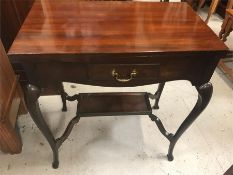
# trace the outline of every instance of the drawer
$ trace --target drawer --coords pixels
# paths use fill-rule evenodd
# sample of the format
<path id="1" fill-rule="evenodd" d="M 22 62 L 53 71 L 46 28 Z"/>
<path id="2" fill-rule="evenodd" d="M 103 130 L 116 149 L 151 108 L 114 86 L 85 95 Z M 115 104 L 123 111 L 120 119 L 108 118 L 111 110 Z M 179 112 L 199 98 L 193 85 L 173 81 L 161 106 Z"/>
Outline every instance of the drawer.
<path id="1" fill-rule="evenodd" d="M 160 65 L 158 64 L 90 64 L 88 67 L 88 72 L 89 80 L 91 81 L 98 82 L 102 82 L 106 81 L 114 83 L 134 84 L 141 85 L 158 81 L 160 76 Z"/>
<path id="2" fill-rule="evenodd" d="M 87 73 L 87 67 L 85 64 L 69 63 L 57 62 L 56 62 L 48 64 L 49 63 L 42 63 L 36 64 L 35 69 L 31 72 L 33 73 L 34 71 L 35 75 L 33 76 L 36 76 L 39 81 L 41 87 L 47 87 L 48 85 L 55 84 L 58 82 L 75 82 L 73 83 L 87 82 L 88 78 Z"/>

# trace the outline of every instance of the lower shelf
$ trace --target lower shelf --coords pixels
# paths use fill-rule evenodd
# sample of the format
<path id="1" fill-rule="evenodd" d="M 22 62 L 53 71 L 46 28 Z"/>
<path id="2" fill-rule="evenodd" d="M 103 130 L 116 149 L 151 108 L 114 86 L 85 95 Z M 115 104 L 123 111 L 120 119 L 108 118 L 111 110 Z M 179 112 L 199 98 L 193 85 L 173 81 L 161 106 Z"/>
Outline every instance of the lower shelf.
<path id="1" fill-rule="evenodd" d="M 140 92 L 135 92 L 131 93 L 80 93 L 79 96 L 77 109 L 77 113 L 80 117 L 89 116 L 102 116 L 123 115 L 148 115 L 152 113 L 151 105 L 150 104 L 149 100 L 148 93 Z"/>

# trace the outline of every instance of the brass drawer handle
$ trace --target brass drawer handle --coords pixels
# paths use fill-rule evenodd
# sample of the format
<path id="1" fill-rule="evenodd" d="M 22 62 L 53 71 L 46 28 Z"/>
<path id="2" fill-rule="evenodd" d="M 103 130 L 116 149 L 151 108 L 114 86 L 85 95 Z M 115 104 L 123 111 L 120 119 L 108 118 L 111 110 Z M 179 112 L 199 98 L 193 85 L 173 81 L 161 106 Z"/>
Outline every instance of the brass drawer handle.
<path id="1" fill-rule="evenodd" d="M 112 71 L 112 76 L 118 81 L 124 83 L 131 81 L 137 74 L 137 73 L 136 69 L 132 69 L 134 70 L 130 73 L 130 78 L 126 79 L 120 78 L 119 72 L 118 74 L 114 68 Z"/>

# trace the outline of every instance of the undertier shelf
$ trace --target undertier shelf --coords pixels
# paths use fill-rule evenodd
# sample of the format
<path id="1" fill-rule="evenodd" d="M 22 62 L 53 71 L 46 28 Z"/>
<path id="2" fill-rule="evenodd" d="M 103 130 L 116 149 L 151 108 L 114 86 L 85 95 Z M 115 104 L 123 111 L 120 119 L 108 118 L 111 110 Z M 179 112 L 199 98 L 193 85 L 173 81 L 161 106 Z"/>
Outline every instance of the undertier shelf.
<path id="1" fill-rule="evenodd" d="M 126 92 L 128 93 L 80 93 L 79 96 L 78 104 L 77 109 L 77 113 L 80 117 L 89 116 L 103 116 L 124 115 L 147 115 L 151 114 L 152 111 L 151 106 L 149 100 L 148 93 L 140 92 L 134 92 L 130 93 Z"/>

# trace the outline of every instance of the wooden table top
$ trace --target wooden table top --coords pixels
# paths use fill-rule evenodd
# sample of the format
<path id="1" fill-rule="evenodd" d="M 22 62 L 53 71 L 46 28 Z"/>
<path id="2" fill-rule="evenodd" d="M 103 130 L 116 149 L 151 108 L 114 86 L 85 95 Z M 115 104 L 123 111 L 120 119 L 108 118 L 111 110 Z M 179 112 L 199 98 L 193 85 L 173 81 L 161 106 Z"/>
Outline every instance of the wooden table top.
<path id="1" fill-rule="evenodd" d="M 147 2 L 91 1 L 82 2 L 74 0 L 64 0 L 60 1 L 48 0 L 36 0 L 30 12 L 9 51 L 9 54 L 62 54 L 109 53 L 140 53 L 145 52 L 156 53 L 160 52 L 203 51 L 225 51 L 228 49 L 225 45 L 191 8 L 187 3 L 163 3 Z"/>

